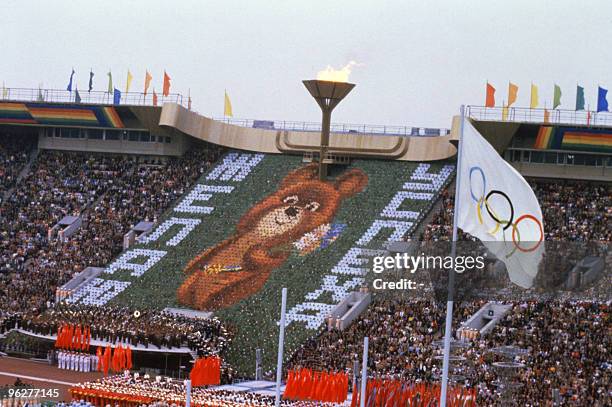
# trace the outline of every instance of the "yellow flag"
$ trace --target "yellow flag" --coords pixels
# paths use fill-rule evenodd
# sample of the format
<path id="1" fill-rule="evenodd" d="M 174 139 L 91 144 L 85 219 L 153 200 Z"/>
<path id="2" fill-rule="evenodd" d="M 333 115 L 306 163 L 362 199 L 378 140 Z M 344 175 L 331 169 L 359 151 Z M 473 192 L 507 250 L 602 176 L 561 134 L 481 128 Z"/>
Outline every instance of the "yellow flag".
<path id="1" fill-rule="evenodd" d="M 507 107 L 510 107 L 516 101 L 517 97 L 518 90 L 518 86 L 510 82 L 509 81 L 508 101 Z"/>
<path id="2" fill-rule="evenodd" d="M 2 97 L 3 99 L 7 99 L 8 94 L 8 90 L 5 86 L 5 84 L 3 81 L 2 88 Z"/>
<path id="3" fill-rule="evenodd" d="M 502 107 L 502 121 L 506 121 L 508 118 L 508 106 L 506 105 Z"/>
<path id="4" fill-rule="evenodd" d="M 128 93 L 130 88 L 133 77 L 133 76 L 128 68 L 127 74 L 126 87 L 126 91 L 124 92 Z"/>
<path id="5" fill-rule="evenodd" d="M 224 105 L 224 116 L 226 116 L 233 117 L 232 108 L 231 102 L 228 95 L 226 91 L 225 90 Z"/>
<path id="6" fill-rule="evenodd" d="M 538 87 L 534 84 L 532 82 L 531 87 L 530 107 L 532 109 L 537 108 L 539 104 L 538 91 Z"/>

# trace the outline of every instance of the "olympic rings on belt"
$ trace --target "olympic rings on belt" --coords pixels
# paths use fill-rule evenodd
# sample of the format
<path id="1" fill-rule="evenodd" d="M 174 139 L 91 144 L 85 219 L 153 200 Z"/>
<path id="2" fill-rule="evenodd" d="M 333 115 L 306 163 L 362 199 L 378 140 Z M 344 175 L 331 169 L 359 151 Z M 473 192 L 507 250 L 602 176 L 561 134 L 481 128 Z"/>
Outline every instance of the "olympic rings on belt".
<path id="1" fill-rule="evenodd" d="M 542 223 L 534 216 L 530 214 L 523 214 L 514 222 L 515 211 L 514 206 L 509 196 L 504 192 L 500 190 L 492 190 L 486 193 L 486 177 L 483 170 L 478 165 L 470 168 L 469 174 L 470 188 L 470 194 L 476 205 L 478 220 L 480 224 L 484 224 L 482 213 L 482 208 L 483 204 L 490 218 L 494 220 L 496 224 L 495 228 L 489 232 L 492 236 L 496 234 L 502 225 L 504 231 L 511 227 L 512 229 L 512 241 L 515 247 L 507 257 L 510 257 L 517 249 L 523 252 L 530 252 L 536 250 L 544 239 Z M 525 220 L 530 220 L 536 223 L 537 227 L 539 228 L 540 236 L 538 241 L 534 246 L 526 248 L 520 245 L 521 241 L 520 233 L 518 227 L 519 223 Z M 509 219 L 501 219 L 490 206 L 489 199 L 494 195 L 500 195 L 506 200 L 510 209 L 510 215 Z M 479 172 L 482 178 L 482 193 L 478 199 L 474 192 L 472 186 L 472 177 L 474 172 Z M 505 238 L 505 234 L 502 236 Z"/>

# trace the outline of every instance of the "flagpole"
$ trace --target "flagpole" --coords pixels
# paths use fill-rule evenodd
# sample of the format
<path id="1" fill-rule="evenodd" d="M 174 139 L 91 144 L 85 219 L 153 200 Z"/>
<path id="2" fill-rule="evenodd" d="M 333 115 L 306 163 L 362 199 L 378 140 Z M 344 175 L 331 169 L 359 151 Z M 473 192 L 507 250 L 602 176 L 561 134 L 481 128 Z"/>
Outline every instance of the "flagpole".
<path id="1" fill-rule="evenodd" d="M 364 339 L 363 357 L 362 364 L 361 384 L 360 395 L 360 407 L 365 407 L 366 399 L 365 401 L 366 395 L 367 373 L 368 354 L 369 344 L 369 337 L 365 336 Z M 354 393 L 352 397 L 357 397 Z"/>
<path id="2" fill-rule="evenodd" d="M 185 407 L 190 407 L 191 405 L 191 398 L 192 384 L 190 379 L 186 379 L 185 382 L 186 392 L 186 396 Z"/>
<path id="3" fill-rule="evenodd" d="M 287 292 L 287 288 L 285 286 L 282 290 L 282 295 L 281 312 L 280 325 L 279 340 L 277 361 L 276 384 L 276 389 L 275 406 L 278 407 L 280 406 L 280 392 L 282 372 L 283 353 L 284 343 L 285 328 L 286 310 Z"/>
<path id="4" fill-rule="evenodd" d="M 455 270 L 452 270 L 449 276 L 447 304 L 445 327 L 443 366 L 440 403 L 440 407 L 446 407 L 446 401 L 448 386 L 448 379 L 450 355 L 450 348 L 452 324 L 452 319 L 454 300 L 454 286 Z M 461 112 L 460 132 L 458 142 L 457 174 L 455 186 L 455 192 L 453 222 L 451 257 L 454 259 L 456 255 L 456 245 L 458 232 L 457 228 L 459 209 L 459 198 L 461 178 L 461 168 L 463 144 L 463 140 L 465 113 L 465 106 L 461 105 Z"/>

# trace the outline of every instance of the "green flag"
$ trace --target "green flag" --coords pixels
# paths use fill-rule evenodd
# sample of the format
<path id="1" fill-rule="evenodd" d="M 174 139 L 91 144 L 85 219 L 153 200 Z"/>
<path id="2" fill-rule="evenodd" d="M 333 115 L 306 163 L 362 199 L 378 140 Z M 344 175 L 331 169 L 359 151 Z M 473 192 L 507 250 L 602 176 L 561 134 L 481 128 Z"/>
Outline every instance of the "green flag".
<path id="1" fill-rule="evenodd" d="M 553 109 L 556 109 L 561 103 L 561 98 L 562 94 L 561 90 L 559 86 L 555 84 L 554 87 L 553 107 Z"/>
<path id="2" fill-rule="evenodd" d="M 108 83 L 108 93 L 113 95 L 114 91 L 112 80 L 112 74 L 110 70 L 107 75 L 108 75 L 109 80 Z"/>
<path id="3" fill-rule="evenodd" d="M 584 110 L 585 106 L 584 89 L 584 88 L 578 85 L 577 87 L 576 100 L 576 106 L 575 110 Z"/>

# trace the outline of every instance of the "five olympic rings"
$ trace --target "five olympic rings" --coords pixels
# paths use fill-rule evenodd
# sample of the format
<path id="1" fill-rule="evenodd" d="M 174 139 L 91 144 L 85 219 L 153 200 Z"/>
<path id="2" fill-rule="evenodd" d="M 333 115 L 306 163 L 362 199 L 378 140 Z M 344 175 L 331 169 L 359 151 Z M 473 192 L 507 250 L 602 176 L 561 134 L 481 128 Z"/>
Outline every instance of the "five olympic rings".
<path id="1" fill-rule="evenodd" d="M 480 224 L 484 223 L 483 219 L 482 208 L 484 207 L 488 215 L 496 224 L 495 228 L 487 233 L 494 235 L 499 231 L 500 227 L 505 231 L 512 226 L 512 241 L 514 245 L 514 250 L 506 257 L 510 257 L 517 249 L 523 252 L 530 252 L 536 250 L 540 245 L 544 239 L 542 223 L 536 217 L 530 214 L 524 214 L 520 216 L 514 222 L 515 213 L 515 209 L 511 199 L 506 193 L 500 190 L 491 190 L 487 193 L 487 186 L 485 174 L 479 166 L 470 167 L 469 175 L 470 189 L 470 194 L 473 201 L 477 203 L 477 211 L 478 219 Z M 524 247 L 520 245 L 521 241 L 520 234 L 518 226 L 521 222 L 529 220 L 535 223 L 539 229 L 540 235 L 538 242 L 534 245 L 530 247 Z M 492 208 L 489 200 L 493 195 L 497 195 L 505 199 L 508 204 L 510 214 L 508 219 L 501 219 Z M 480 173 L 482 180 L 482 192 L 479 197 L 475 195 L 472 186 L 472 178 L 475 173 Z M 505 233 L 503 235 L 505 240 Z"/>

